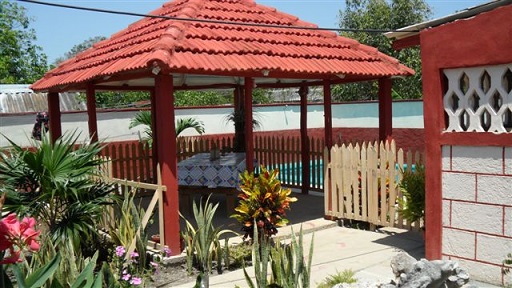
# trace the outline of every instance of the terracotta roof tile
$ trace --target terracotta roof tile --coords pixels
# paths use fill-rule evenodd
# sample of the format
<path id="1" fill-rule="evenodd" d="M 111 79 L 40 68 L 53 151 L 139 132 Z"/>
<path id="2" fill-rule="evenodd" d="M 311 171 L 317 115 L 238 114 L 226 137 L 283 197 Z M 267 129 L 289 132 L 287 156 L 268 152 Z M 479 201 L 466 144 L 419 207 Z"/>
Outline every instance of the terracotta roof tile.
<path id="1" fill-rule="evenodd" d="M 264 69 L 291 75 L 325 75 L 325 79 L 331 75 L 342 74 L 372 78 L 414 74 L 412 70 L 398 63 L 395 59 L 381 53 L 374 48 L 363 45 L 354 40 L 339 36 L 333 32 L 295 28 L 283 28 L 186 21 L 145 17 L 71 59 L 62 63 L 31 86 L 34 90 L 47 90 L 69 84 L 68 89 L 75 88 L 94 79 L 100 79 L 110 75 L 141 71 L 149 71 L 154 61 L 159 61 L 169 69 L 171 73 L 175 71 L 216 75 L 227 74 L 234 75 L 239 72 L 256 73 Z M 280 12 L 273 8 L 257 4 L 250 0 L 179 0 L 169 2 L 149 14 L 182 18 L 237 22 L 243 24 L 261 24 L 294 27 L 317 27 L 316 25 L 302 21 L 295 16 Z"/>

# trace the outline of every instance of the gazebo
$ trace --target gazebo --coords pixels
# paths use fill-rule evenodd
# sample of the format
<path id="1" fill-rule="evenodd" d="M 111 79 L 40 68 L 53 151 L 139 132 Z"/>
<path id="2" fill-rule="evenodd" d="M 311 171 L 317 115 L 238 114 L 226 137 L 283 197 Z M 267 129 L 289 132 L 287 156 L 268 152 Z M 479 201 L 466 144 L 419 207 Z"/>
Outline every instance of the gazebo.
<path id="1" fill-rule="evenodd" d="M 335 33 L 318 29 L 316 25 L 302 21 L 296 17 L 256 3 L 251 0 L 178 0 L 170 2 L 91 48 L 62 63 L 31 86 L 32 90 L 48 92 L 51 137 L 55 140 L 62 135 L 58 92 L 77 91 L 86 91 L 89 131 L 91 139 L 97 140 L 95 92 L 104 90 L 117 91 L 149 91 L 151 95 L 155 157 L 161 168 L 163 183 L 167 188 L 164 198 L 165 241 L 174 254 L 179 253 L 179 230 L 177 169 L 173 98 L 173 90 L 184 90 L 226 88 L 233 89 L 235 109 L 244 109 L 245 123 L 252 123 L 252 92 L 255 87 L 266 88 L 299 87 L 301 100 L 302 163 L 309 163 L 307 141 L 307 86 L 323 86 L 325 114 L 325 144 L 332 147 L 331 102 L 330 85 L 361 81 L 379 80 L 380 139 L 391 138 L 391 89 L 392 77 L 413 75 L 414 71 L 402 65 L 395 59 L 379 52 L 376 48 L 363 45 L 354 40 L 339 36 Z M 246 141 L 247 170 L 252 171 L 254 150 L 252 141 Z M 252 125 L 246 125 L 244 132 L 247 139 L 253 139 Z M 303 179 L 309 179 L 309 175 L 303 175 Z"/>

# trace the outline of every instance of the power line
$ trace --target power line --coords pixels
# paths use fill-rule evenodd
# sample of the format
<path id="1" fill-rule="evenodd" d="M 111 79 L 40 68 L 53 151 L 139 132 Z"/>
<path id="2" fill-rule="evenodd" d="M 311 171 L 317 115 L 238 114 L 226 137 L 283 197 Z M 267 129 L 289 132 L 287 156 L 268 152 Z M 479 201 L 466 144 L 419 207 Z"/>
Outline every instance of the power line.
<path id="1" fill-rule="evenodd" d="M 219 24 L 258 27 L 289 29 L 297 29 L 308 30 L 325 31 L 348 32 L 384 33 L 389 32 L 419 32 L 419 30 L 406 30 L 376 29 L 362 29 L 340 28 L 330 28 L 295 26 L 289 26 L 266 24 L 250 23 L 236 22 L 232 21 L 212 20 L 208 19 L 186 18 L 147 14 L 130 12 L 111 10 L 78 6 L 62 4 L 33 0 L 17 0 L 20 2 L 25 2 L 29 3 L 62 8 L 86 11 L 120 15 L 154 18 L 190 22 Z"/>

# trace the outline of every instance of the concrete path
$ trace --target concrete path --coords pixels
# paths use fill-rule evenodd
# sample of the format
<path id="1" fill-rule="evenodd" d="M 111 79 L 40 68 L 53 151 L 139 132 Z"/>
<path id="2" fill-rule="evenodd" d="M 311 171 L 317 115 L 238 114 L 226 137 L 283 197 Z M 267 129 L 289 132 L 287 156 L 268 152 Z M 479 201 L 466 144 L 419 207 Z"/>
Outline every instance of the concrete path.
<path id="1" fill-rule="evenodd" d="M 304 232 L 304 246 L 308 248 L 312 237 L 314 237 L 314 245 L 311 284 L 314 288 L 328 276 L 347 269 L 354 271 L 358 280 L 365 282 L 375 281 L 388 282 L 394 278 L 390 266 L 390 261 L 399 251 L 405 251 L 418 259 L 422 257 L 424 249 L 423 240 L 418 233 L 394 229 L 384 229 L 379 232 L 372 232 L 336 226 L 336 222 L 320 219 L 316 219 L 292 226 L 297 233 L 302 225 Z M 248 287 L 242 269 L 209 278 L 211 287 L 235 287 L 235 285 L 242 287 Z M 281 237 L 290 233 L 291 227 L 285 227 L 278 232 Z M 254 276 L 253 268 L 249 266 L 248 271 L 250 276 Z M 188 283 L 178 287 L 193 287 L 194 283 Z"/>

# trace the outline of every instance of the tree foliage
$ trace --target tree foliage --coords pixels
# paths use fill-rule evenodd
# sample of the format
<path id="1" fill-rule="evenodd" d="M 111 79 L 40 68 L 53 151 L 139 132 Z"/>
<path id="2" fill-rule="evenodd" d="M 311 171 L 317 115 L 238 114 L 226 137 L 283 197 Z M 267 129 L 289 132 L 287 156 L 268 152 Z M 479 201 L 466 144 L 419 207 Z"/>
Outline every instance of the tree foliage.
<path id="1" fill-rule="evenodd" d="M 432 13 L 428 4 L 423 0 L 394 0 L 390 1 L 382 0 L 346 0 L 346 7 L 344 11 L 340 11 L 340 28 L 357 29 L 372 29 L 395 30 L 410 25 L 428 20 Z M 400 51 L 396 51 L 391 47 L 392 41 L 380 33 L 359 32 L 342 32 L 341 35 L 347 37 L 357 40 L 363 44 L 375 47 L 381 52 L 396 58 L 402 63 L 416 71 L 416 75 L 402 79 L 393 80 L 393 97 L 400 99 L 417 99 L 422 97 L 421 72 L 421 61 L 419 47 L 405 49 Z M 333 90 L 333 99 L 339 101 L 362 100 L 369 100 L 377 98 L 378 90 L 378 84 L 374 81 L 369 82 L 354 83 L 336 86 Z"/>
<path id="2" fill-rule="evenodd" d="M 81 52 L 86 50 L 93 46 L 94 44 L 98 42 L 106 39 L 106 37 L 102 36 L 95 36 L 83 41 L 83 42 L 73 46 L 70 51 L 67 52 L 62 56 L 58 58 L 54 61 L 54 65 L 56 66 L 62 62 L 66 60 L 74 57 Z"/>
<path id="3" fill-rule="evenodd" d="M 26 15 L 25 8 L 12 1 L 0 0 L 0 84 L 17 84 L 32 83 L 43 76 L 47 69 L 47 56 L 42 52 L 42 48 L 34 44 L 36 38 L 35 31 L 30 26 L 31 19 Z"/>

